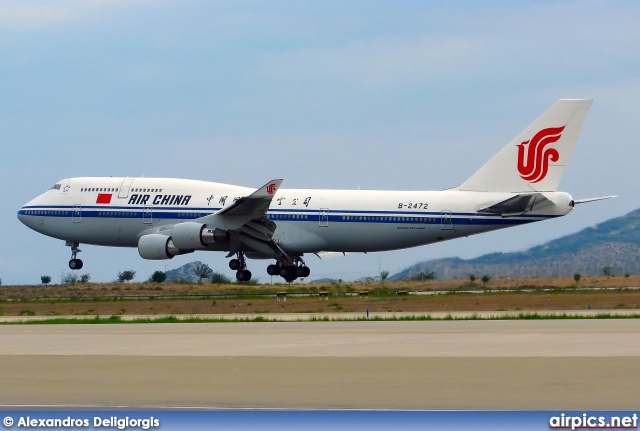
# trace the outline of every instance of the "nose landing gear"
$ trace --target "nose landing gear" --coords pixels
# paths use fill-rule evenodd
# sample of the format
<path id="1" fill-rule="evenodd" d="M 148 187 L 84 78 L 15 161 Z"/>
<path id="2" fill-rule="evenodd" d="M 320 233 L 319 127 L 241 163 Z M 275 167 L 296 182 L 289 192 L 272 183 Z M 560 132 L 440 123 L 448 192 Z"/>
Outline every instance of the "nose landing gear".
<path id="1" fill-rule="evenodd" d="M 81 250 L 77 247 L 79 247 L 79 243 L 75 242 L 67 242 L 66 245 L 71 247 L 71 260 L 70 260 L 68 265 L 71 270 L 80 270 L 83 266 L 83 264 L 82 260 L 77 258 L 77 253 L 81 252 Z"/>

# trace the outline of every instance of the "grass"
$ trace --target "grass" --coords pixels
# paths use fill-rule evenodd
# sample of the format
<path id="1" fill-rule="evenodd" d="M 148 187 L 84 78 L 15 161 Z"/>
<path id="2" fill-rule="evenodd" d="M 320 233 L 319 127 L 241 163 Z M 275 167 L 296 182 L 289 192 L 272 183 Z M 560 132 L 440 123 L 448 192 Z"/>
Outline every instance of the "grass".
<path id="1" fill-rule="evenodd" d="M 371 282 L 300 284 L 285 285 L 281 284 L 247 285 L 232 284 L 228 285 L 196 284 L 187 285 L 175 283 L 162 284 L 148 283 L 94 283 L 71 285 L 2 286 L 0 290 L 0 299 L 10 299 L 37 300 L 43 298 L 61 299 L 70 298 L 77 300 L 83 298 L 135 296 L 178 296 L 182 295 L 227 296 L 260 297 L 266 294 L 274 294 L 278 291 L 285 291 L 290 294 L 299 293 L 314 294 L 324 290 L 335 296 L 367 290 L 369 295 L 382 296 L 395 296 L 397 291 L 410 291 L 503 290 L 514 290 L 552 288 L 563 290 L 576 289 L 575 283 L 572 277 L 530 278 L 514 279 L 498 277 L 492 279 L 486 287 L 477 282 L 471 283 L 467 279 L 394 282 L 387 281 L 386 283 Z M 629 277 L 616 277 L 584 276 L 580 281 L 578 288 L 599 287 L 625 287 L 640 286 L 640 275 L 633 275 Z"/>
<path id="2" fill-rule="evenodd" d="M 498 282 L 509 283 L 508 289 L 498 290 L 477 288 L 475 292 L 463 291 L 459 287 L 471 288 L 468 282 L 452 281 L 431 281 L 427 284 L 414 282 L 389 282 L 382 286 L 371 283 L 347 285 L 292 285 L 292 290 L 286 302 L 276 301 L 276 292 L 285 291 L 284 285 L 260 286 L 261 295 L 253 286 L 170 285 L 130 284 L 136 292 L 132 295 L 123 295 L 122 291 L 112 294 L 105 294 L 112 286 L 95 283 L 81 289 L 64 286 L 46 287 L 42 286 L 4 287 L 0 290 L 0 316 L 61 316 L 88 315 L 108 316 L 115 315 L 127 316 L 208 315 L 212 313 L 228 317 L 230 321 L 236 321 L 235 316 L 262 315 L 268 313 L 275 318 L 278 313 L 342 313 L 369 310 L 373 313 L 403 312 L 416 315 L 458 311 L 470 313 L 483 313 L 499 311 L 551 313 L 555 310 L 571 313 L 589 308 L 605 313 L 609 310 L 640 309 L 640 283 L 640 276 L 619 279 L 633 282 L 626 286 L 613 287 L 599 280 L 588 288 L 584 282 L 578 290 L 573 286 L 569 288 L 559 280 L 549 279 L 496 280 L 496 288 L 500 289 Z M 410 292 L 439 290 L 435 295 L 397 295 L 400 290 Z M 327 292 L 329 296 L 318 297 L 318 292 Z M 358 291 L 367 292 L 367 296 L 353 294 Z M 157 290 L 158 286 L 164 290 L 160 296 Z"/>
<path id="3" fill-rule="evenodd" d="M 435 317 L 429 314 L 423 315 L 390 316 L 354 317 L 316 316 L 291 320 L 295 322 L 343 322 L 354 321 L 358 322 L 369 321 L 464 321 L 491 320 L 567 320 L 620 319 L 640 319 L 640 313 L 618 315 L 620 314 L 602 313 L 591 315 L 584 315 L 564 313 L 560 314 L 545 314 L 532 312 L 534 313 L 522 313 L 507 315 L 484 317 L 474 313 L 466 316 L 454 316 L 450 314 L 443 317 Z M 176 323 L 227 323 L 250 322 L 282 322 L 282 320 L 262 316 L 242 317 L 188 317 L 166 316 L 154 318 L 141 317 L 143 318 L 124 319 L 119 315 L 113 315 L 109 317 L 96 316 L 92 318 L 78 318 L 60 317 L 18 321 L 10 321 L 0 322 L 0 325 L 29 325 L 52 324 L 121 324 Z"/>

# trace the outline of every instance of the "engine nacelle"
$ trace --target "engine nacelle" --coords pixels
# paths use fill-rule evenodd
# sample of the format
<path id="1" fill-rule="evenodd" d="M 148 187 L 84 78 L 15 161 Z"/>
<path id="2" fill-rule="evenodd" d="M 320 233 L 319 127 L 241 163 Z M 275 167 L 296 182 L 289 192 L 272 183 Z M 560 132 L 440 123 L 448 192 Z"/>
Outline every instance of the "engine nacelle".
<path id="1" fill-rule="evenodd" d="M 209 227 L 201 223 L 191 222 L 183 222 L 173 226 L 171 233 L 172 242 L 180 249 L 205 249 L 209 244 L 218 243 L 225 243 L 229 242 L 229 232 L 221 229 Z"/>
<path id="2" fill-rule="evenodd" d="M 193 252 L 193 249 L 181 249 L 175 246 L 170 237 L 162 234 L 149 234 L 143 236 L 139 239 L 138 248 L 139 253 L 142 258 L 150 260 L 157 260 L 170 259 L 177 255 L 179 255 Z"/>

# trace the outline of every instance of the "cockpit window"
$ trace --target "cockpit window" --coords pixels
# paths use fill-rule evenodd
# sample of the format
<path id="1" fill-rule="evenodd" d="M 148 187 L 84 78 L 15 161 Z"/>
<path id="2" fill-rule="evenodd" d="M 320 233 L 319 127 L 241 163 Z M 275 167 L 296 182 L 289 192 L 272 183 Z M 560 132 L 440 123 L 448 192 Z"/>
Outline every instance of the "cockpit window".
<path id="1" fill-rule="evenodd" d="M 50 189 L 56 190 L 60 190 L 61 186 L 60 184 L 56 184 Z"/>

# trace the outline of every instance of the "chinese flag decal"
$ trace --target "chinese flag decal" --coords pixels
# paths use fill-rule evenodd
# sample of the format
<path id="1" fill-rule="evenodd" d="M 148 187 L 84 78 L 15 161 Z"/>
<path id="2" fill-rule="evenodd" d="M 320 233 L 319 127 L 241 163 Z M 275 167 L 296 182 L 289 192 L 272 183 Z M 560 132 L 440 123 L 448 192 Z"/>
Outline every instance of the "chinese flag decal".
<path id="1" fill-rule="evenodd" d="M 111 198 L 112 198 L 112 194 L 105 194 L 99 193 L 101 194 L 98 194 L 96 202 L 98 204 L 110 204 Z"/>

